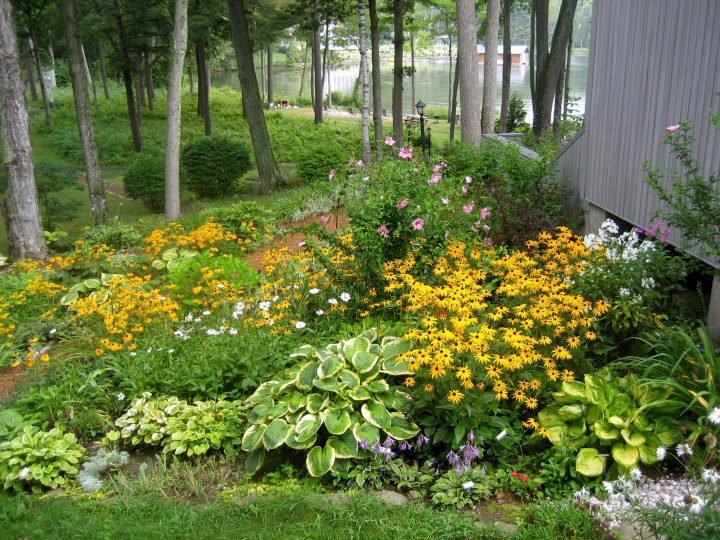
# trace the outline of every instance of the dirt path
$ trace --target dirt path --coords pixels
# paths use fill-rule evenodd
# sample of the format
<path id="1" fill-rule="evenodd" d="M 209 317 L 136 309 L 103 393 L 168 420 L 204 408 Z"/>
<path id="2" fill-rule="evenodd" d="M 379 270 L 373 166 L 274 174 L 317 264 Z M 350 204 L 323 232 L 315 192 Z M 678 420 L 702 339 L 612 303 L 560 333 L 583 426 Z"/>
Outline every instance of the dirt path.
<path id="1" fill-rule="evenodd" d="M 4 402 L 9 397 L 18 381 L 24 376 L 24 371 L 22 365 L 14 368 L 8 368 L 0 372 L 0 403 Z"/>

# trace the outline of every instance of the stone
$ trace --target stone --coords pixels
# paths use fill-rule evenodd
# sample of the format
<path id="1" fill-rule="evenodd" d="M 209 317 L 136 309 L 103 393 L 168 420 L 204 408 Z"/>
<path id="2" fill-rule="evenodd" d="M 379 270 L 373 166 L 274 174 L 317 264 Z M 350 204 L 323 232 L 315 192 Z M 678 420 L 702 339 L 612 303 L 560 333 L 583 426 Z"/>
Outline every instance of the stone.
<path id="1" fill-rule="evenodd" d="M 400 493 L 392 491 L 386 490 L 382 490 L 376 493 L 376 495 L 381 501 L 389 505 L 402 506 L 406 505 L 408 501 L 406 497 Z"/>

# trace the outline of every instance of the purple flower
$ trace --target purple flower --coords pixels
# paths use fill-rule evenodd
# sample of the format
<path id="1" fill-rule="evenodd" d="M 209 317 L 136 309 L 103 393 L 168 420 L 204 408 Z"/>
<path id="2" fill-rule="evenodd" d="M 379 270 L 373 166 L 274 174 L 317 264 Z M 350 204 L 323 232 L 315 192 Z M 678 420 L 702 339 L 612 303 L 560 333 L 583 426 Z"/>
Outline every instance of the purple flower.
<path id="1" fill-rule="evenodd" d="M 383 443 L 383 446 L 386 448 L 390 448 L 394 445 L 396 441 L 391 437 L 389 435 Z"/>
<path id="2" fill-rule="evenodd" d="M 454 469 L 457 475 L 461 476 L 467 471 L 469 467 L 466 463 L 462 462 L 455 465 Z"/>
<path id="3" fill-rule="evenodd" d="M 484 220 L 488 219 L 491 215 L 491 213 L 487 207 L 485 207 L 481 209 L 480 214 L 481 218 Z"/>
<path id="4" fill-rule="evenodd" d="M 489 246 L 492 246 L 494 243 L 492 239 L 493 238 L 487 237 L 484 238 L 484 243 Z"/>
<path id="5" fill-rule="evenodd" d="M 402 209 L 408 206 L 409 202 L 409 200 L 407 199 L 402 199 L 397 201 L 396 206 L 398 209 Z"/>
<path id="6" fill-rule="evenodd" d="M 480 451 L 475 445 L 471 444 L 467 444 L 464 448 L 463 453 L 463 457 L 466 463 L 470 463 L 471 462 L 480 456 Z"/>
<path id="7" fill-rule="evenodd" d="M 485 224 L 484 224 L 482 228 L 486 232 L 490 231 L 491 227 L 489 225 Z"/>
<path id="8" fill-rule="evenodd" d="M 327 224 L 330 220 L 330 217 L 328 216 L 324 216 L 324 215 L 319 218 L 320 220 L 323 224 Z"/>
<path id="9" fill-rule="evenodd" d="M 421 447 L 424 445 L 429 443 L 429 438 L 424 435 L 425 434 L 419 434 L 416 440 L 416 445 L 417 447 Z"/>
<path id="10" fill-rule="evenodd" d="M 368 176 L 364 176 L 366 177 L 363 177 L 362 181 L 364 182 L 368 182 L 370 179 L 370 177 Z"/>
<path id="11" fill-rule="evenodd" d="M 445 198 L 441 198 L 441 203 L 444 205 L 448 205 L 449 201 L 449 199 Z"/>
<path id="12" fill-rule="evenodd" d="M 475 204 L 475 202 L 474 201 L 470 201 L 469 203 L 463 206 L 463 209 L 464 213 L 470 213 L 474 210 Z"/>
<path id="13" fill-rule="evenodd" d="M 386 449 L 378 443 L 375 443 L 372 447 L 372 451 L 376 454 L 384 453 Z"/>
<path id="14" fill-rule="evenodd" d="M 412 225 L 413 229 L 416 230 L 422 230 L 424 226 L 425 221 L 421 218 L 416 218 L 418 219 L 413 220 Z"/>
<path id="15" fill-rule="evenodd" d="M 473 430 L 471 430 L 468 434 L 466 439 L 468 443 L 472 442 L 475 440 L 475 436 Z"/>
<path id="16" fill-rule="evenodd" d="M 369 445 L 368 444 L 367 440 L 364 438 L 362 438 L 359 443 L 359 447 L 363 450 L 367 450 Z"/>
<path id="17" fill-rule="evenodd" d="M 461 461 L 460 457 L 451 450 L 447 455 L 446 458 L 448 462 L 452 465 L 458 465 Z"/>
<path id="18" fill-rule="evenodd" d="M 681 126 L 679 124 L 675 124 L 675 125 L 668 126 L 665 131 L 669 134 L 673 133 L 679 130 Z"/>
<path id="19" fill-rule="evenodd" d="M 409 450 L 413 447 L 412 446 L 408 441 L 401 441 L 398 446 L 399 450 L 404 452 Z"/>
<path id="20" fill-rule="evenodd" d="M 389 234 L 389 230 L 385 225 L 381 225 L 383 226 L 378 227 L 377 231 L 383 238 L 387 238 Z"/>
<path id="21" fill-rule="evenodd" d="M 441 175 L 438 173 L 433 173 L 432 177 L 426 182 L 430 185 L 438 184 L 441 179 Z"/>
<path id="22" fill-rule="evenodd" d="M 467 194 L 468 192 L 468 188 L 465 186 L 462 187 L 462 192 L 463 194 Z"/>
<path id="23" fill-rule="evenodd" d="M 471 184 L 473 181 L 472 177 L 471 176 L 467 176 L 465 177 L 465 181 L 467 184 Z"/>

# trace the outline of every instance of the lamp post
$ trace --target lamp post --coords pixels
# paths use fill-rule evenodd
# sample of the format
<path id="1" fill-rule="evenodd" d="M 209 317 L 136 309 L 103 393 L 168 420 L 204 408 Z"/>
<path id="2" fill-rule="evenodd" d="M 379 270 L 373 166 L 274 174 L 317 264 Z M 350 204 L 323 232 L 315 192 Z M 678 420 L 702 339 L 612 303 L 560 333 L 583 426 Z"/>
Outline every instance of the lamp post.
<path id="1" fill-rule="evenodd" d="M 425 154 L 426 146 L 425 141 L 424 118 L 424 111 L 426 104 L 420 100 L 414 105 L 420 118 L 421 140 L 421 146 L 423 154 Z"/>

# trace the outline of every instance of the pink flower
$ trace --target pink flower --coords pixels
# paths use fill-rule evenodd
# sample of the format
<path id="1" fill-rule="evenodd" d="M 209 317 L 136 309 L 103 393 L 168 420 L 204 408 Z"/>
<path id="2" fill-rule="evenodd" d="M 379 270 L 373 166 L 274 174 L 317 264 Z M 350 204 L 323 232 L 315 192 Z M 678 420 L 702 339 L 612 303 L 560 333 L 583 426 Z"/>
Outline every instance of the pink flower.
<path id="1" fill-rule="evenodd" d="M 378 227 L 377 231 L 383 238 L 387 238 L 389 234 L 389 230 L 386 226 L 382 225 L 383 226 Z"/>
<path id="2" fill-rule="evenodd" d="M 466 195 L 467 195 L 468 191 L 468 188 L 465 186 L 463 186 L 462 189 L 462 193 Z"/>
<path id="3" fill-rule="evenodd" d="M 368 182 L 370 178 L 369 176 L 364 176 L 366 177 L 363 177 L 362 181 L 364 182 Z"/>
<path id="4" fill-rule="evenodd" d="M 441 175 L 438 173 L 433 173 L 432 177 L 426 182 L 430 185 L 438 184 L 441 179 Z"/>
<path id="5" fill-rule="evenodd" d="M 414 220 L 413 219 L 412 226 L 414 230 L 422 230 L 424 226 L 424 221 L 422 218 L 418 218 Z"/>
<path id="6" fill-rule="evenodd" d="M 412 159 L 412 148 L 408 147 L 406 148 L 401 148 L 398 155 L 400 159 L 405 159 L 409 160 Z"/>
<path id="7" fill-rule="evenodd" d="M 484 220 L 488 219 L 491 215 L 491 213 L 487 207 L 485 207 L 481 209 L 480 214 L 481 218 Z"/>
<path id="8" fill-rule="evenodd" d="M 471 176 L 467 176 L 465 177 L 465 181 L 467 184 L 471 184 L 473 181 L 472 177 Z"/>
<path id="9" fill-rule="evenodd" d="M 331 181 L 332 181 L 335 176 L 335 172 L 334 169 L 331 169 L 328 176 L 328 180 Z"/>
<path id="10" fill-rule="evenodd" d="M 408 206 L 409 202 L 409 200 L 407 199 L 397 200 L 396 206 L 398 209 L 402 209 Z"/>
<path id="11" fill-rule="evenodd" d="M 326 224 L 330 221 L 330 217 L 324 215 L 319 218 L 322 223 Z"/>
<path id="12" fill-rule="evenodd" d="M 360 168 L 362 168 L 364 166 L 364 162 L 363 160 L 359 160 L 357 163 L 357 167 Z"/>
<path id="13" fill-rule="evenodd" d="M 483 224 L 483 230 L 486 232 L 490 231 L 491 227 L 489 225 L 485 224 L 484 226 Z"/>
<path id="14" fill-rule="evenodd" d="M 670 235 L 670 230 L 666 223 L 663 220 L 655 218 L 645 232 L 649 237 L 654 237 L 662 243 L 665 244 L 668 242 Z"/>
<path id="15" fill-rule="evenodd" d="M 385 144 L 389 146 L 391 146 L 395 145 L 396 142 L 392 136 L 393 135 L 388 135 L 385 140 Z"/>
<path id="16" fill-rule="evenodd" d="M 665 131 L 669 134 L 673 133 L 679 130 L 681 126 L 679 124 L 675 124 L 675 125 L 668 126 Z"/>
<path id="17" fill-rule="evenodd" d="M 445 198 L 441 198 L 441 203 L 444 205 L 448 205 L 449 201 L 449 199 Z"/>
<path id="18" fill-rule="evenodd" d="M 484 243 L 489 246 L 491 246 L 493 245 L 493 241 L 492 238 L 488 237 L 485 237 L 484 239 Z"/>
<path id="19" fill-rule="evenodd" d="M 470 201 L 469 203 L 463 206 L 463 209 L 464 213 L 470 213 L 474 210 L 475 204 L 475 202 L 474 201 Z"/>

